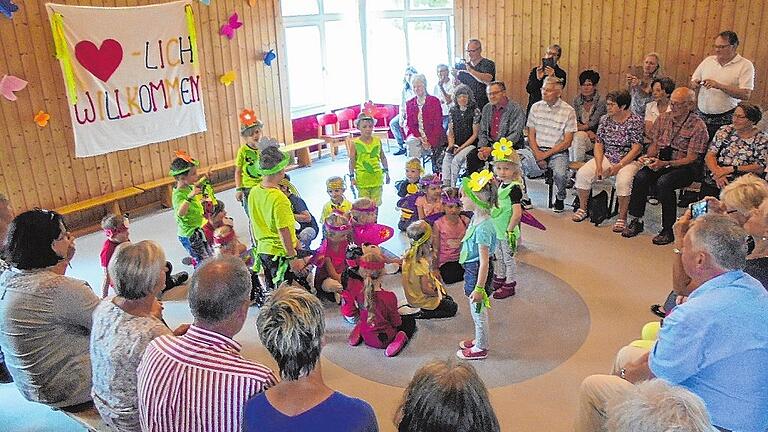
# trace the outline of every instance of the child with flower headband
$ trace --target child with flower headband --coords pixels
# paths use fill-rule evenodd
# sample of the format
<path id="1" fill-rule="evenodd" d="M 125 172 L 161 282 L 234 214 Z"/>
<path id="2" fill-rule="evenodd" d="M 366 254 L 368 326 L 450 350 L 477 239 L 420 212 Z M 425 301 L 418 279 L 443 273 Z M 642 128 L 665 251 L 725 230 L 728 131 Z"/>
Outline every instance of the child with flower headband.
<path id="1" fill-rule="evenodd" d="M 362 245 L 366 244 L 379 245 L 388 240 L 394 235 L 394 231 L 391 227 L 377 223 L 378 208 L 372 200 L 368 198 L 360 198 L 353 203 L 351 214 L 351 221 L 353 228 L 353 239 L 355 244 Z M 394 254 L 387 249 L 381 248 L 382 252 L 387 260 L 387 264 L 392 264 L 387 266 L 387 274 L 393 274 L 398 271 L 401 261 L 400 257 Z"/>
<path id="2" fill-rule="evenodd" d="M 463 240 L 459 261 L 465 268 L 464 283 L 465 294 L 469 297 L 471 315 L 475 326 L 475 338 L 461 341 L 456 355 L 462 359 L 469 360 L 486 359 L 489 347 L 488 342 L 489 328 L 488 309 L 490 305 L 488 294 L 490 290 L 493 271 L 493 264 L 490 258 L 496 249 L 497 237 L 490 212 L 496 204 L 497 190 L 491 173 L 485 169 L 478 173 L 472 173 L 470 178 L 464 178 L 461 191 L 461 201 L 465 210 L 473 212 L 473 216 Z"/>
<path id="3" fill-rule="evenodd" d="M 386 357 L 396 356 L 405 346 L 416 330 L 415 320 L 413 316 L 401 316 L 398 311 L 397 298 L 395 294 L 384 289 L 381 284 L 381 279 L 386 259 L 377 246 L 363 246 L 363 255 L 359 260 L 360 274 L 364 279 L 364 304 L 360 311 L 360 319 L 349 336 L 349 343 L 354 346 L 364 341 L 366 345 L 376 348 L 384 348 Z"/>
<path id="4" fill-rule="evenodd" d="M 390 180 L 386 158 L 379 138 L 372 135 L 375 120 L 362 112 L 356 122 L 356 127 L 360 130 L 361 136 L 354 140 L 349 150 L 349 175 L 353 186 L 357 187 L 359 197 L 366 197 L 371 199 L 378 207 L 382 202 L 383 181 L 389 184 Z"/>
<path id="5" fill-rule="evenodd" d="M 420 182 L 421 189 L 424 194 L 416 199 L 416 205 L 419 219 L 424 220 L 434 214 L 443 212 L 442 199 L 441 201 L 442 183 L 440 176 L 431 174 L 423 177 Z"/>
<path id="6" fill-rule="evenodd" d="M 414 215 L 417 211 L 415 203 L 408 198 L 420 192 L 419 185 L 423 169 L 420 159 L 413 158 L 406 162 L 406 178 L 396 183 L 397 194 L 401 199 L 397 204 L 401 211 L 401 216 L 397 227 L 402 231 L 405 231 L 409 224 L 415 220 Z"/>
<path id="7" fill-rule="evenodd" d="M 499 244 L 495 254 L 496 262 L 493 283 L 494 290 L 493 297 L 498 300 L 515 295 L 516 281 L 516 262 L 515 255 L 520 234 L 520 224 L 523 213 L 522 203 L 523 195 L 523 176 L 520 158 L 512 146 L 502 142 L 498 142 L 493 145 L 492 155 L 494 172 L 499 181 L 497 200 L 498 204 L 491 213 Z"/>
<path id="8" fill-rule="evenodd" d="M 195 269 L 205 258 L 212 255 L 212 250 L 206 239 L 203 229 L 204 222 L 202 201 L 203 195 L 203 188 L 208 187 L 207 178 L 198 176 L 197 169 L 199 162 L 183 151 L 176 151 L 176 158 L 172 161 L 169 174 L 177 181 L 172 194 L 172 201 L 175 219 L 178 227 L 178 237 L 180 242 L 189 253 L 192 258 Z"/>
<path id="9" fill-rule="evenodd" d="M 346 199 L 344 194 L 346 190 L 346 185 L 343 178 L 338 176 L 328 177 L 326 181 L 326 190 L 331 200 L 324 205 L 321 215 L 321 222 L 324 222 L 331 213 L 335 211 L 339 211 L 343 213 L 349 213 L 352 208 L 352 203 Z"/>
<path id="10" fill-rule="evenodd" d="M 464 280 L 464 269 L 459 262 L 462 240 L 469 225 L 470 219 L 467 215 L 462 214 L 462 205 L 457 188 L 444 188 L 441 199 L 445 213 L 433 222 L 433 248 L 436 252 L 437 264 L 442 280 L 447 285 Z"/>
<path id="11" fill-rule="evenodd" d="M 240 133 L 245 142 L 239 147 L 235 161 L 235 172 L 236 200 L 242 204 L 247 216 L 248 216 L 248 198 L 251 188 L 259 184 L 261 177 L 259 174 L 259 152 L 258 143 L 262 136 L 263 124 L 251 109 L 243 109 L 239 116 L 240 124 Z"/>
<path id="12" fill-rule="evenodd" d="M 409 307 L 421 309 L 414 317 L 420 319 L 443 318 L 455 316 L 458 306 L 446 292 L 443 282 L 439 278 L 439 274 L 433 265 L 432 229 L 427 221 L 416 221 L 409 226 L 406 232 L 411 244 L 403 259 L 402 283 Z"/>
<path id="13" fill-rule="evenodd" d="M 352 227 L 346 214 L 339 212 L 334 212 L 327 217 L 323 225 L 323 240 L 315 255 L 315 262 L 317 266 L 314 282 L 314 286 L 316 290 L 334 294 L 338 303 L 340 299 L 340 294 L 344 288 L 342 284 L 342 274 L 347 265 L 346 260 L 347 248 L 352 239 Z"/>

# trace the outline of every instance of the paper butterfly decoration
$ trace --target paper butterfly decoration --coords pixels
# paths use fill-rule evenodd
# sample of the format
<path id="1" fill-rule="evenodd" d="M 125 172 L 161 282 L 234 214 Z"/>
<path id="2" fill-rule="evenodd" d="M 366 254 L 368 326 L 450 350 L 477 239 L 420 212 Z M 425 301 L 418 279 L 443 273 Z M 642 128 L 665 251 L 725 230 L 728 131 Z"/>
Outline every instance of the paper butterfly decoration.
<path id="1" fill-rule="evenodd" d="M 40 127 L 45 127 L 48 123 L 50 116 L 49 114 L 41 110 L 35 115 L 34 120 L 36 124 Z"/>
<path id="2" fill-rule="evenodd" d="M 18 99 L 14 93 L 23 89 L 27 86 L 28 82 L 22 79 L 15 76 L 9 75 L 4 75 L 0 80 L 0 94 L 4 97 L 10 101 L 14 101 Z"/>
<path id="3" fill-rule="evenodd" d="M 219 78 L 220 82 L 226 86 L 230 85 L 235 81 L 236 77 L 236 72 L 234 71 L 229 71 L 223 75 Z"/>
<path id="4" fill-rule="evenodd" d="M 11 19 L 13 18 L 13 13 L 17 11 L 19 7 L 13 3 L 13 0 L 0 0 L 0 12 L 8 18 Z"/>
<path id="5" fill-rule="evenodd" d="M 269 51 L 264 54 L 264 60 L 263 58 L 264 63 L 268 66 L 271 66 L 272 61 L 274 61 L 276 57 L 276 54 L 275 54 L 273 49 L 270 49 Z"/>
<path id="6" fill-rule="evenodd" d="M 234 37 L 234 33 L 236 29 L 242 27 L 243 23 L 238 20 L 238 15 L 235 11 L 230 17 L 227 23 L 222 26 L 220 30 L 220 35 L 226 36 L 230 40 Z"/>

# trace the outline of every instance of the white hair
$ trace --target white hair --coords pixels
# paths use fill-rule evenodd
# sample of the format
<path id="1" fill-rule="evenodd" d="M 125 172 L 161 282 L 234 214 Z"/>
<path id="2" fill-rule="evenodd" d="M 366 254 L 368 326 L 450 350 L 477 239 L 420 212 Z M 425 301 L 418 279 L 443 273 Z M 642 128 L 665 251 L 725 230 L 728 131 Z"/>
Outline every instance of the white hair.
<path id="1" fill-rule="evenodd" d="M 410 83 L 412 87 L 414 86 L 417 81 L 422 82 L 426 89 L 427 85 L 427 79 L 425 75 L 423 74 L 414 74 L 411 78 Z"/>
<path id="2" fill-rule="evenodd" d="M 747 252 L 746 231 L 728 216 L 716 214 L 706 214 L 699 219 L 689 232 L 691 242 L 695 249 L 706 251 L 712 258 L 717 266 L 727 271 L 745 268 Z"/>
<path id="3" fill-rule="evenodd" d="M 608 404 L 606 428 L 608 432 L 717 432 L 712 425 L 703 400 L 698 396 L 684 388 L 671 385 L 662 379 L 654 379 L 639 384 Z"/>
<path id="4" fill-rule="evenodd" d="M 107 269 L 116 291 L 119 295 L 127 299 L 140 299 L 152 294 L 154 289 L 158 284 L 162 276 L 161 271 L 166 262 L 165 255 L 161 247 L 156 241 L 145 240 L 137 243 L 126 242 L 119 245 L 109 263 Z"/>
<path id="5" fill-rule="evenodd" d="M 542 88 L 547 85 L 552 84 L 558 85 L 561 89 L 564 87 L 563 82 L 560 78 L 549 76 L 548 76 L 544 79 L 543 83 Z"/>

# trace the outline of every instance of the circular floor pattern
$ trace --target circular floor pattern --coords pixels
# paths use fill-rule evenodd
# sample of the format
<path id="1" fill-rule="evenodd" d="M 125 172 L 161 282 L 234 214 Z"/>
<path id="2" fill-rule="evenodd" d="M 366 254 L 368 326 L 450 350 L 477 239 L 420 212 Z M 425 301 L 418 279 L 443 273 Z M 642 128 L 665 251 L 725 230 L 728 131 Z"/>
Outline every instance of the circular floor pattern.
<path id="1" fill-rule="evenodd" d="M 514 297 L 502 300 L 493 300 L 490 312 L 491 335 L 490 340 L 491 349 L 488 359 L 472 363 L 489 388 L 501 387 L 544 374 L 561 364 L 578 350 L 586 338 L 590 325 L 589 309 L 577 292 L 564 281 L 541 269 L 519 262 L 518 294 Z M 459 301 L 459 312 L 455 318 L 437 320 L 417 321 L 418 330 L 401 354 L 393 358 L 385 358 L 384 351 L 364 346 L 350 347 L 346 342 L 351 326 L 341 319 L 337 308 L 326 307 L 326 345 L 323 350 L 324 357 L 350 372 L 367 379 L 387 385 L 405 387 L 420 366 L 431 359 L 454 357 L 458 341 L 473 336 L 474 329 L 462 283 L 458 283 L 448 287 L 449 294 Z M 389 276 L 384 284 L 397 283 L 400 275 Z"/>

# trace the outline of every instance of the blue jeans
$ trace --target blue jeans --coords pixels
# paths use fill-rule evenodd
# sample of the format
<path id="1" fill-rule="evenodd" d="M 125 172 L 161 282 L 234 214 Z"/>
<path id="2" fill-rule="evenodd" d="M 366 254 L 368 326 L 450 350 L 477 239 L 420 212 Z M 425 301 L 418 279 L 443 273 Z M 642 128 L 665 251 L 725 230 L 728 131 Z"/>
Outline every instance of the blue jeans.
<path id="1" fill-rule="evenodd" d="M 553 172 L 554 184 L 557 189 L 556 199 L 561 200 L 565 200 L 567 190 L 569 154 L 565 151 L 553 155 L 546 159 L 547 165 Z M 521 159 L 522 167 L 525 176 L 530 177 L 539 177 L 543 175 L 546 168 L 542 169 L 537 163 L 530 148 L 527 147 L 517 151 Z"/>
<path id="2" fill-rule="evenodd" d="M 188 237 L 179 236 L 178 238 L 183 247 L 188 251 L 191 257 L 195 260 L 194 267 L 196 268 L 201 264 L 203 260 L 211 256 L 212 252 L 209 245 L 207 243 L 205 235 L 202 229 L 198 228 Z"/>
<path id="3" fill-rule="evenodd" d="M 474 304 L 470 298 L 469 302 L 470 310 L 474 322 L 475 330 L 475 346 L 482 350 L 488 349 L 489 320 L 488 315 L 488 309 L 483 307 L 481 311 L 477 312 L 475 302 Z M 464 278 L 464 287 L 465 293 L 468 297 L 474 290 L 478 280 L 479 261 L 463 263 L 465 271 Z M 486 278 L 485 289 L 489 295 L 491 292 L 491 286 L 493 271 L 493 267 L 492 262 L 489 262 L 488 274 Z"/>
<path id="4" fill-rule="evenodd" d="M 389 125 L 390 129 L 396 140 L 398 145 L 401 149 L 404 148 L 405 141 L 404 138 L 404 133 L 400 124 L 401 122 L 401 115 L 399 114 L 390 121 Z"/>

